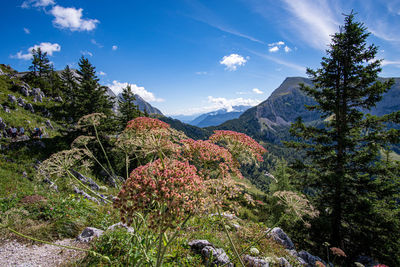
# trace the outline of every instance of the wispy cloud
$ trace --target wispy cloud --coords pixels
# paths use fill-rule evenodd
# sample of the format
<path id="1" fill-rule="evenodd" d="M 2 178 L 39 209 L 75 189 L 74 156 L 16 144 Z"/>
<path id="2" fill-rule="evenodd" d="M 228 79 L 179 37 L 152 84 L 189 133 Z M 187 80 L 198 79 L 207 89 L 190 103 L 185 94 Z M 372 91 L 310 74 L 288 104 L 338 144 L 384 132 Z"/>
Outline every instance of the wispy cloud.
<path id="1" fill-rule="evenodd" d="M 112 48 L 113 51 L 115 51 L 119 48 L 118 47 L 117 45 L 113 45 Z"/>
<path id="2" fill-rule="evenodd" d="M 205 71 L 199 71 L 194 73 L 197 75 L 206 75 L 209 73 Z"/>
<path id="3" fill-rule="evenodd" d="M 238 66 L 242 66 L 246 64 L 248 57 L 246 60 L 243 56 L 236 54 L 231 54 L 228 56 L 224 56 L 220 62 L 221 65 L 225 65 L 227 70 L 232 71 L 236 71 Z"/>
<path id="4" fill-rule="evenodd" d="M 81 51 L 81 54 L 85 56 L 90 56 L 91 57 L 94 55 L 92 53 L 86 50 L 85 51 Z"/>
<path id="5" fill-rule="evenodd" d="M 263 94 L 264 92 L 257 88 L 253 88 L 252 91 L 256 94 Z"/>
<path id="6" fill-rule="evenodd" d="M 54 5 L 55 4 L 54 0 L 27 0 L 22 3 L 21 7 L 27 9 L 25 8 L 36 7 L 45 7 L 50 5 Z"/>
<path id="7" fill-rule="evenodd" d="M 209 9 L 200 2 L 195 0 L 187 1 L 187 2 L 193 9 L 196 14 L 188 17 L 190 17 L 195 20 L 199 21 L 208 25 L 223 32 L 230 34 L 255 42 L 262 44 L 266 44 L 266 43 L 254 37 L 247 34 L 241 32 L 228 25 L 217 16 Z"/>
<path id="8" fill-rule="evenodd" d="M 96 41 L 95 39 L 91 39 L 91 43 L 95 45 L 100 48 L 103 48 L 104 46 Z"/>
<path id="9" fill-rule="evenodd" d="M 279 47 L 278 46 L 274 46 L 268 49 L 269 51 L 270 52 L 275 53 L 273 52 L 278 52 L 279 51 Z"/>
<path id="10" fill-rule="evenodd" d="M 395 65 L 396 67 L 400 67 L 400 59 L 399 61 L 383 60 L 381 64 L 382 66 Z"/>
<path id="11" fill-rule="evenodd" d="M 27 53 L 23 53 L 22 51 L 19 52 L 15 55 L 11 55 L 11 58 L 14 58 L 26 60 L 30 60 L 32 57 L 32 51 L 33 49 L 37 50 L 39 48 L 50 56 L 52 56 L 54 52 L 58 52 L 61 50 L 61 46 L 57 43 L 56 43 L 43 42 L 38 45 L 35 45 L 27 49 Z"/>
<path id="12" fill-rule="evenodd" d="M 121 82 L 114 80 L 112 83 L 107 85 L 113 92 L 117 95 L 122 92 L 123 88 L 126 88 L 128 84 L 131 86 L 132 92 L 142 97 L 145 101 L 152 102 L 163 102 L 164 100 L 165 99 L 158 98 L 151 92 L 150 92 L 143 87 L 133 84 L 126 82 Z"/>
<path id="13" fill-rule="evenodd" d="M 30 34 L 30 30 L 27 28 L 23 28 L 23 29 L 26 34 Z"/>
<path id="14" fill-rule="evenodd" d="M 99 71 L 99 75 L 104 76 L 108 75 L 104 72 L 102 71 L 101 71 Z"/>
<path id="15" fill-rule="evenodd" d="M 334 34 L 338 30 L 337 13 L 332 10 L 332 7 L 327 0 L 304 0 L 300 1 L 282 0 L 285 5 L 286 10 L 292 14 L 291 25 L 304 41 L 313 47 L 318 49 L 325 50 L 331 39 L 330 35 Z"/>
<path id="16" fill-rule="evenodd" d="M 278 64 L 294 69 L 300 72 L 305 74 L 306 70 L 307 69 L 303 66 L 297 64 L 273 57 L 269 55 L 257 52 L 252 50 L 247 50 L 251 53 L 267 60 L 272 61 Z"/>

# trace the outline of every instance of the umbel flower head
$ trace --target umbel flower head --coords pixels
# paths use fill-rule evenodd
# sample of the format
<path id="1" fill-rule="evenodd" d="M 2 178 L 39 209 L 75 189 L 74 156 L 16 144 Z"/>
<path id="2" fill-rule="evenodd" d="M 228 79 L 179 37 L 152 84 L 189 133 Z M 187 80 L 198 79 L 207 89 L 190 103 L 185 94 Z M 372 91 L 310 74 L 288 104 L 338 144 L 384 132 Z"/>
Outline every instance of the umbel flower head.
<path id="1" fill-rule="evenodd" d="M 138 117 L 128 122 L 125 130 L 120 135 L 116 143 L 117 147 L 129 155 L 135 154 L 141 158 L 145 158 L 150 155 L 157 156 L 161 153 L 163 156 L 174 157 L 174 155 L 178 154 L 180 149 L 179 140 L 187 138 L 185 134 L 174 129 L 170 128 L 169 124 L 156 119 L 145 117 Z"/>
<path id="2" fill-rule="evenodd" d="M 82 128 L 90 126 L 96 126 L 100 125 L 102 119 L 105 119 L 107 116 L 105 114 L 101 113 L 93 113 L 84 116 L 79 119 L 77 124 L 77 128 Z"/>
<path id="3" fill-rule="evenodd" d="M 134 216 L 135 212 L 141 212 L 148 216 L 150 227 L 154 229 L 160 227 L 164 229 L 178 225 L 189 214 L 196 212 L 201 203 L 199 195 L 202 189 L 202 179 L 197 175 L 197 171 L 195 167 L 187 162 L 183 162 L 173 159 L 167 158 L 163 160 L 159 159 L 155 161 L 139 167 L 132 171 L 129 178 L 127 179 L 114 203 L 115 207 L 120 208 L 120 216 L 123 223 L 131 224 Z"/>
<path id="4" fill-rule="evenodd" d="M 216 130 L 210 138 L 212 142 L 220 144 L 226 147 L 238 161 L 246 164 L 255 163 L 263 161 L 262 155 L 267 151 L 262 146 L 253 139 L 245 134 L 233 131 L 223 130 Z"/>
<path id="5" fill-rule="evenodd" d="M 291 191 L 277 191 L 272 195 L 280 199 L 278 203 L 286 207 L 286 213 L 293 214 L 304 222 L 303 217 L 308 216 L 312 218 L 318 217 L 319 213 L 304 196 Z M 306 225 L 307 227 L 307 222 Z"/>

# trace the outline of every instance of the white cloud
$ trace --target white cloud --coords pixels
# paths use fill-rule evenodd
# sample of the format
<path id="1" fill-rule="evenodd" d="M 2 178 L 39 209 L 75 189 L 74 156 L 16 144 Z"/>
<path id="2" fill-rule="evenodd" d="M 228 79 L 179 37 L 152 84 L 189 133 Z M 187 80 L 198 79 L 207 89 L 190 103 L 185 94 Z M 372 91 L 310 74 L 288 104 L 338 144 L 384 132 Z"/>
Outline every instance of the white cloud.
<path id="1" fill-rule="evenodd" d="M 280 41 L 273 43 L 267 45 L 271 47 L 274 46 L 282 46 L 286 44 L 282 41 Z"/>
<path id="2" fill-rule="evenodd" d="M 82 19 L 82 14 L 83 8 L 77 9 L 72 7 L 68 8 L 56 5 L 50 10 L 50 14 L 52 14 L 55 18 L 53 21 L 53 23 L 56 27 L 68 29 L 72 31 L 89 31 L 94 30 L 99 22 L 97 19 Z"/>
<path id="3" fill-rule="evenodd" d="M 393 61 L 387 60 L 383 60 L 381 64 L 382 66 L 393 65 L 397 66 L 398 68 L 400 65 L 400 61 Z"/>
<path id="4" fill-rule="evenodd" d="M 257 94 L 262 94 L 265 93 L 257 88 L 253 88 L 252 91 Z"/>
<path id="5" fill-rule="evenodd" d="M 105 72 L 101 71 L 99 71 L 99 75 L 103 76 L 107 75 Z"/>
<path id="6" fill-rule="evenodd" d="M 153 93 L 148 91 L 143 87 L 137 86 L 136 84 L 132 84 L 128 83 L 131 85 L 132 92 L 142 97 L 145 101 L 152 102 L 162 102 L 165 100 L 160 98 L 156 98 Z M 111 84 L 106 85 L 117 95 L 122 92 L 123 88 L 126 88 L 128 84 L 127 82 L 123 83 L 122 83 L 115 80 Z"/>
<path id="7" fill-rule="evenodd" d="M 39 7 L 45 7 L 50 5 L 54 5 L 55 4 L 54 0 L 27 0 L 23 2 L 21 6 L 22 8 Z"/>
<path id="8" fill-rule="evenodd" d="M 225 65 L 227 70 L 234 71 L 236 70 L 238 66 L 246 65 L 244 64 L 248 61 L 240 55 L 236 54 L 232 54 L 228 56 L 224 56 L 220 62 L 220 64 Z"/>
<path id="9" fill-rule="evenodd" d="M 209 74 L 205 71 L 199 71 L 194 73 L 197 75 L 205 75 Z"/>
<path id="10" fill-rule="evenodd" d="M 32 51 L 33 49 L 37 50 L 39 48 L 43 51 L 41 52 L 45 52 L 50 56 L 52 56 L 54 52 L 58 52 L 61 50 L 61 46 L 59 44 L 55 43 L 54 44 L 47 42 L 43 42 L 38 45 L 34 45 L 34 46 L 27 49 L 28 52 L 24 54 L 22 51 L 18 52 L 16 55 L 12 55 L 11 57 L 25 60 L 30 60 L 32 57 Z"/>
<path id="11" fill-rule="evenodd" d="M 30 34 L 30 30 L 27 28 L 23 28 L 23 29 L 26 34 Z"/>
<path id="12" fill-rule="evenodd" d="M 114 51 L 118 49 L 118 46 L 117 45 L 113 45 L 112 48 L 113 52 Z"/>
<path id="13" fill-rule="evenodd" d="M 278 46 L 274 46 L 270 48 L 269 47 L 269 52 L 275 52 L 279 51 L 279 47 Z"/>
<path id="14" fill-rule="evenodd" d="M 87 55 L 91 57 L 94 55 L 90 52 L 86 50 L 85 51 L 81 51 L 81 54 L 87 56 Z"/>
<path id="15" fill-rule="evenodd" d="M 91 39 L 91 43 L 99 47 L 100 48 L 104 47 L 102 44 L 98 43 L 95 39 Z"/>
<path id="16" fill-rule="evenodd" d="M 287 46 L 285 46 L 284 49 L 285 52 L 288 53 L 293 50 Z"/>

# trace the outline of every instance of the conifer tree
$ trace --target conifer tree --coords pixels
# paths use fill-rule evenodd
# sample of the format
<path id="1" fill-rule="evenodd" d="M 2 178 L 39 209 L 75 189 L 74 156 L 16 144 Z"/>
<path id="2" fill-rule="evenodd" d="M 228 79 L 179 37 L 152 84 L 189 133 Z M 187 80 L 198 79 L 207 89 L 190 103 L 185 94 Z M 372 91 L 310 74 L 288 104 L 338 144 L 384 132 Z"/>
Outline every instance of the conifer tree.
<path id="1" fill-rule="evenodd" d="M 120 118 L 121 124 L 124 128 L 128 121 L 129 121 L 141 115 L 141 113 L 138 108 L 139 107 L 133 103 L 136 99 L 135 95 L 132 91 L 132 87 L 128 84 L 123 90 L 121 96 L 122 97 L 118 100 L 119 104 Z"/>
<path id="2" fill-rule="evenodd" d="M 43 52 L 40 47 L 36 49 L 32 49 L 32 61 L 31 66 L 29 66 L 30 73 L 25 77 L 26 81 L 30 83 L 33 86 L 41 88 L 44 92 L 49 93 L 51 92 L 50 76 L 52 72 L 52 66 L 46 52 Z"/>
<path id="3" fill-rule="evenodd" d="M 381 150 L 391 142 L 399 142 L 399 130 L 387 130 L 384 124 L 390 121 L 400 123 L 400 111 L 380 117 L 365 114 L 382 98 L 382 94 L 389 90 L 394 82 L 390 80 L 382 82 L 378 78 L 381 61 L 375 58 L 378 48 L 373 45 L 367 45 L 366 40 L 369 34 L 362 23 L 354 21 L 354 12 L 345 16 L 345 23 L 338 33 L 334 34 L 326 56 L 322 58 L 321 67 L 316 70 L 307 69 L 307 73 L 313 82 L 313 87 L 301 85 L 301 90 L 315 99 L 316 104 L 307 109 L 319 111 L 324 122 L 322 126 L 309 126 L 304 124 L 300 117 L 291 127 L 290 132 L 302 141 L 296 142 L 288 142 L 289 146 L 306 151 L 307 160 L 297 164 L 297 169 L 301 171 L 298 179 L 302 182 L 304 192 L 307 192 L 320 212 L 320 219 L 313 224 L 315 242 L 329 241 L 332 246 L 340 247 L 350 255 L 359 255 L 363 253 L 382 258 L 385 248 L 395 254 L 400 255 L 399 218 L 389 218 L 387 214 L 399 214 L 399 206 L 387 204 L 395 202 L 399 192 L 399 177 L 393 176 L 393 168 L 389 168 L 383 164 Z M 399 265 L 400 259 L 391 257 L 391 260 Z"/>
<path id="4" fill-rule="evenodd" d="M 77 78 L 79 85 L 77 88 L 75 96 L 75 107 L 72 115 L 75 120 L 79 119 L 81 116 L 92 113 L 100 112 L 108 115 L 112 115 L 113 100 L 107 93 L 107 88 L 99 84 L 99 80 L 96 75 L 95 68 L 89 61 L 88 59 L 82 56 L 78 64 L 79 66 L 79 70 L 77 70 L 79 77 Z"/>
<path id="5" fill-rule="evenodd" d="M 62 82 L 61 89 L 63 97 L 64 102 L 63 103 L 63 110 L 67 113 L 67 117 L 72 115 L 77 104 L 76 100 L 76 96 L 78 91 L 78 84 L 77 79 L 74 73 L 70 68 L 68 64 L 63 71 L 61 73 L 61 78 Z"/>

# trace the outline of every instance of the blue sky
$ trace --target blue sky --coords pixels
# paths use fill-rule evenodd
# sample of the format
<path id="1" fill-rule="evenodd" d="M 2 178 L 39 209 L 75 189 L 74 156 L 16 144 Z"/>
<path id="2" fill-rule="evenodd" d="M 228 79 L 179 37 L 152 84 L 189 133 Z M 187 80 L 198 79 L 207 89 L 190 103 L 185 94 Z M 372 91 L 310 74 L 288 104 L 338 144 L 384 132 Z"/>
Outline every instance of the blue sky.
<path id="1" fill-rule="evenodd" d="M 2 2 L 0 13 L 0 25 L 2 40 L 0 47 L 0 63 L 9 64 L 19 71 L 26 71 L 30 63 L 30 49 L 40 46 L 47 52 L 56 69 L 63 69 L 67 64 L 76 68 L 80 55 L 85 55 L 95 67 L 103 85 L 109 85 L 116 93 L 129 82 L 137 93 L 167 115 L 200 113 L 244 104 L 255 105 L 266 99 L 275 88 L 288 76 L 305 76 L 306 67 L 317 68 L 330 40 L 330 34 L 336 33 L 343 22 L 343 13 L 349 14 L 352 9 L 357 13 L 356 19 L 365 23 L 371 33 L 369 42 L 379 46 L 378 57 L 384 59 L 382 77 L 400 77 L 400 0 L 383 1 L 375 0 L 331 0 L 212 0 L 208 1 L 190 0 L 109 1 L 105 0 L 87 1 L 67 0 L 13 0 Z"/>

